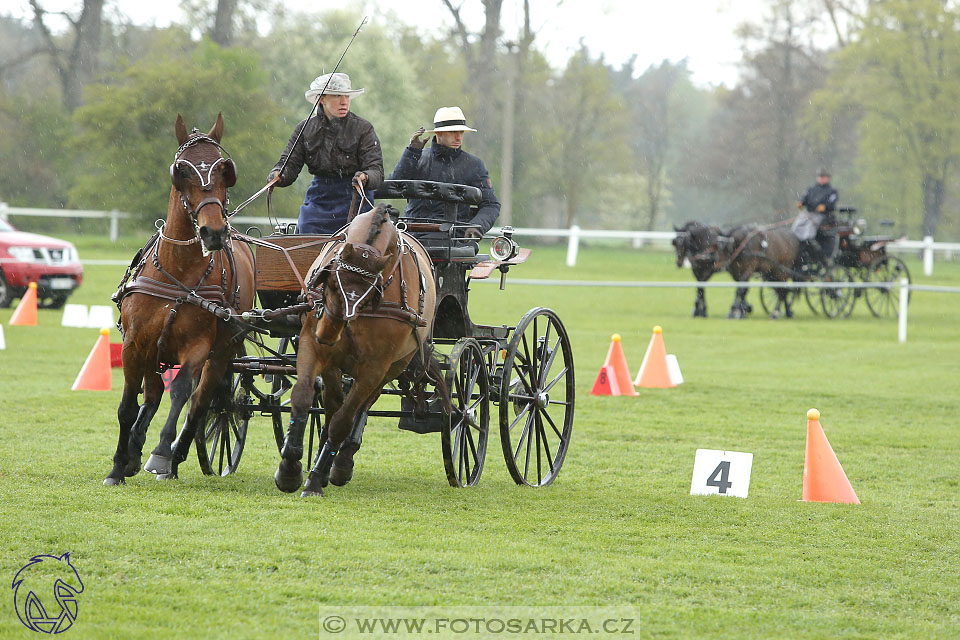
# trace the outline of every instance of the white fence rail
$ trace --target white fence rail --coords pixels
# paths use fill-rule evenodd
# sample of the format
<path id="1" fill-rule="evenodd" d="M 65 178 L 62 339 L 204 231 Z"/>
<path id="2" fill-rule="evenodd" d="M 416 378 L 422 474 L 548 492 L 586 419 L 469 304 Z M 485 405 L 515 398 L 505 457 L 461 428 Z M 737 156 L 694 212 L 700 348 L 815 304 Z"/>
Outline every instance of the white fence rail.
<path id="1" fill-rule="evenodd" d="M 581 239 L 623 239 L 641 243 L 650 241 L 668 243 L 672 241 L 676 234 L 672 231 L 630 231 L 581 229 L 577 224 L 568 229 L 515 228 L 513 232 L 516 237 L 539 237 L 568 238 L 566 264 L 571 267 L 576 265 Z M 131 214 L 118 211 L 69 210 L 65 209 L 37 209 L 17 207 L 9 207 L 5 202 L 0 202 L 0 219 L 5 219 L 10 215 L 23 216 L 93 218 L 110 218 L 110 237 L 112 241 L 117 242 L 119 219 L 130 218 Z M 948 260 L 952 258 L 954 252 L 960 252 L 960 243 L 935 242 L 931 235 L 920 241 L 902 240 L 891 242 L 888 247 L 895 250 L 917 250 L 923 253 L 924 275 L 932 275 L 935 251 L 943 253 Z M 272 225 L 278 222 L 288 223 L 297 221 L 292 218 L 271 219 L 266 217 L 246 216 L 236 216 L 232 222 L 255 225 Z M 493 228 L 489 235 L 499 233 L 501 228 Z"/>

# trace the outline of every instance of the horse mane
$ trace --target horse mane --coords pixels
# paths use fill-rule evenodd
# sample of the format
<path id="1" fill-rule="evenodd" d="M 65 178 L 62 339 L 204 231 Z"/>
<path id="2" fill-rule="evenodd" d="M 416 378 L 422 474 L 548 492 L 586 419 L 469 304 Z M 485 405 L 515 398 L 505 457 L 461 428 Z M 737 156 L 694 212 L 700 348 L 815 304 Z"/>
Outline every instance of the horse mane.
<path id="1" fill-rule="evenodd" d="M 384 206 L 378 206 L 373 209 L 373 214 L 368 232 L 368 236 L 364 244 L 372 245 L 372 244 L 377 236 L 381 232 L 381 228 L 388 219 L 388 215 Z"/>

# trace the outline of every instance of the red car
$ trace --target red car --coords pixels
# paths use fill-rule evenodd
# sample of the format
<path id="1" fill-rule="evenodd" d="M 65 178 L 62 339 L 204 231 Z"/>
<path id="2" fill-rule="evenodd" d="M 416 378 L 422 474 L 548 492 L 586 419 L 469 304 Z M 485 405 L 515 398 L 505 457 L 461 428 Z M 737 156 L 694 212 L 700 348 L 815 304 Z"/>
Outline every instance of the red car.
<path id="1" fill-rule="evenodd" d="M 18 231 L 5 220 L 0 219 L 0 307 L 8 307 L 14 299 L 23 296 L 30 282 L 37 282 L 38 306 L 42 308 L 61 308 L 71 293 L 82 283 L 83 271 L 76 249 L 71 243 L 46 236 Z"/>

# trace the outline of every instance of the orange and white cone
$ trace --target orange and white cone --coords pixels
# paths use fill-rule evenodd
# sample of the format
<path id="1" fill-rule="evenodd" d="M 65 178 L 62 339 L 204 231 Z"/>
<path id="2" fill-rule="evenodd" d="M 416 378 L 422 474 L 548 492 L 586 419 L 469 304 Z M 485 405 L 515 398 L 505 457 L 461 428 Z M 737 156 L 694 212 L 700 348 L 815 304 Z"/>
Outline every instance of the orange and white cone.
<path id="1" fill-rule="evenodd" d="M 661 326 L 655 326 L 647 350 L 636 378 L 633 384 L 645 388 L 670 388 L 678 385 L 671 376 L 662 335 L 662 330 Z"/>
<path id="2" fill-rule="evenodd" d="M 100 330 L 100 336 L 87 358 L 73 385 L 72 390 L 108 391 L 112 389 L 112 375 L 110 357 L 109 329 L 105 328 Z"/>
<path id="3" fill-rule="evenodd" d="M 622 348 L 620 334 L 612 334 L 611 343 L 606 360 L 599 373 L 592 391 L 591 395 L 621 395 L 634 396 L 639 395 L 635 390 L 631 381 L 625 357 Z"/>
<path id="4" fill-rule="evenodd" d="M 30 282 L 27 290 L 22 297 L 21 300 L 9 321 L 9 325 L 32 326 L 37 325 L 37 286 L 36 282 Z"/>
<path id="5" fill-rule="evenodd" d="M 819 421 L 820 412 L 813 407 L 807 413 L 808 420 L 803 478 L 803 488 L 802 501 L 861 504 L 824 433 Z"/>

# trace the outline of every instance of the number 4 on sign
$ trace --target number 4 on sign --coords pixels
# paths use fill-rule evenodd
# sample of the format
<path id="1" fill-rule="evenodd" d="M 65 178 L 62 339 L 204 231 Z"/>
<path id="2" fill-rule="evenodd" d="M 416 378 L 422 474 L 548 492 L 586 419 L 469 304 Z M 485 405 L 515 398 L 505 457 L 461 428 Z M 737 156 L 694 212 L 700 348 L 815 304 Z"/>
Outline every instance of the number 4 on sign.
<path id="1" fill-rule="evenodd" d="M 748 496 L 753 454 L 749 453 L 715 450 L 698 449 L 696 453 L 690 495 L 714 495 L 735 496 L 744 498 Z"/>

